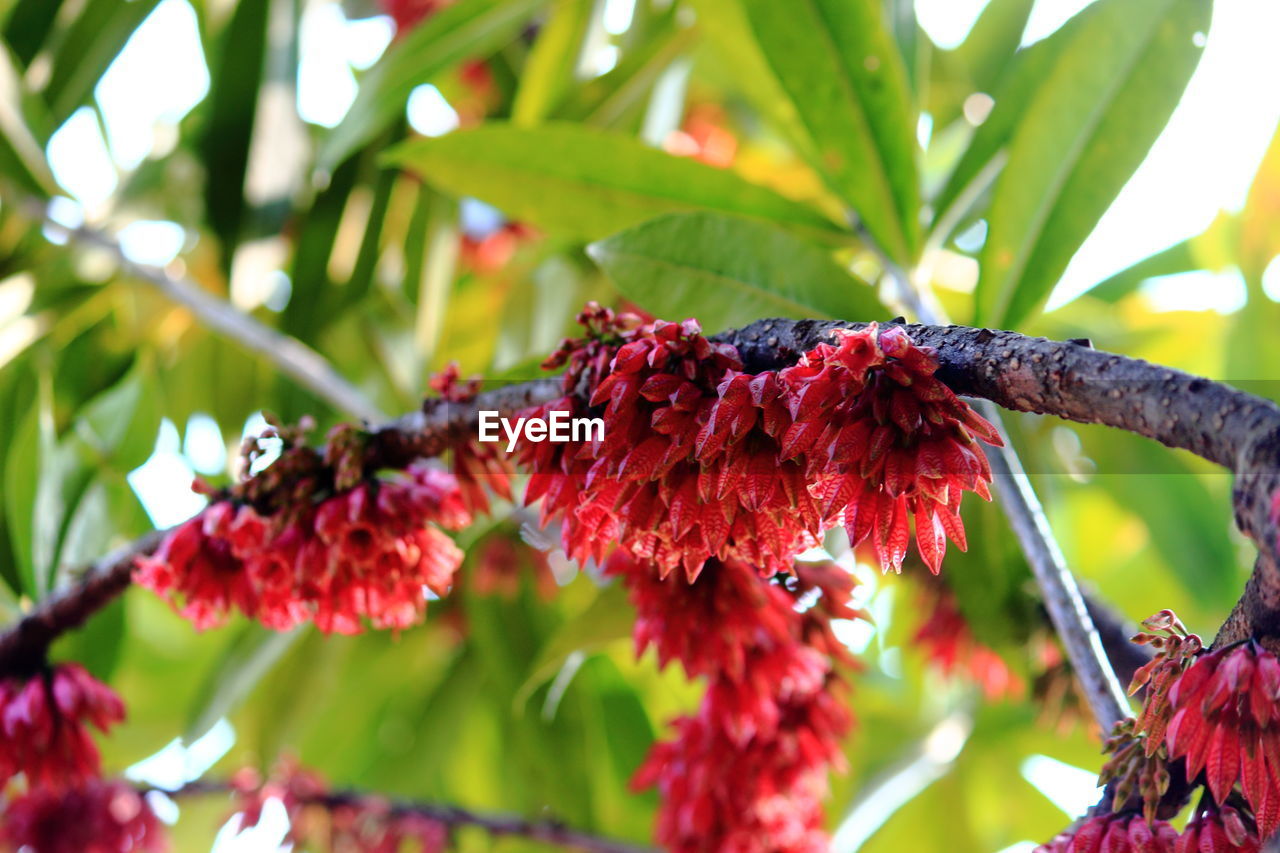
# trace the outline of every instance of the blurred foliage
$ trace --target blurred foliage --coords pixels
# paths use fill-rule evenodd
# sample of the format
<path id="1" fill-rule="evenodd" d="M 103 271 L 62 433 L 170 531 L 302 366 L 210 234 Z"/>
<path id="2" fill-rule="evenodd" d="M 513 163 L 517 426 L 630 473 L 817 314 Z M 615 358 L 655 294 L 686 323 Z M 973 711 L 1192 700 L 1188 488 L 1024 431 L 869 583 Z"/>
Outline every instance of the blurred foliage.
<path id="1" fill-rule="evenodd" d="M 1007 326 L 1053 337 L 1090 337 L 1097 346 L 1237 383 L 1280 400 L 1270 373 L 1280 361 L 1280 306 L 1263 291 L 1263 272 L 1280 250 L 1280 139 L 1272 146 L 1244 208 L 1045 314 L 1051 287 L 1161 132 L 1197 63 L 1211 11 L 1210 0 L 1098 0 L 1041 42 L 1020 47 L 1032 0 L 991 0 L 964 42 L 949 50 L 933 45 L 903 0 L 639 0 L 626 27 L 604 27 L 605 0 L 457 0 L 396 37 L 359 79 L 355 101 L 335 128 L 305 123 L 295 107 L 303 22 L 330 0 L 191 0 L 210 80 L 207 95 L 173 127 L 157 128 L 152 151 L 101 205 L 73 203 L 46 158 L 52 134 L 83 107 L 102 125 L 101 81 L 157 0 L 0 1 L 0 580 L 0 608 L 10 617 L 67 582 L 73 569 L 152 526 L 126 477 L 150 456 L 162 418 L 189 434 L 193 414 L 213 418 L 232 458 L 247 419 L 262 409 L 330 424 L 343 416 L 97 252 L 76 250 L 42 234 L 40 203 L 113 233 L 138 220 L 169 220 L 183 229 L 182 253 L 168 267 L 317 349 L 385 411 L 414 408 L 429 374 L 451 360 L 487 377 L 529 378 L 587 298 L 631 305 L 674 320 L 695 314 L 710 332 L 765 316 L 887 319 L 901 312 L 904 280 L 958 321 Z M 552 554 L 559 594 L 544 596 L 530 567 L 514 589 L 480 591 L 470 580 L 486 537 L 519 535 L 506 507 L 492 527 L 461 535 L 470 556 L 459 591 L 432 605 L 427 624 L 396 636 L 275 635 L 244 624 L 200 635 L 147 594 L 132 592 L 54 650 L 112 679 L 130 706 L 130 720 L 104 747 L 109 767 L 123 769 L 179 737 L 196 738 L 225 716 L 237 737 L 214 773 L 293 752 L 338 783 L 527 814 L 546 813 L 617 838 L 647 839 L 654 798 L 628 792 L 627 780 L 668 718 L 696 702 L 698 687 L 631 655 L 629 607 L 617 590 Z M 1053 834 L 1067 817 L 1020 773 L 1028 755 L 1096 767 L 1098 745 L 1083 722 L 1054 718 L 1023 693 L 985 702 L 974 684 L 939 677 L 910 642 L 922 615 L 916 565 L 906 578 L 867 578 L 866 592 L 878 624 L 861 655 L 848 773 L 833 780 L 832 828 L 853 813 L 866 850 L 988 851 Z M 1130 619 L 1173 606 L 1194 629 L 1212 633 L 1241 587 L 1249 558 L 1229 523 L 1229 478 L 1197 460 L 1122 434 L 1022 416 L 1009 424 L 1073 567 L 1093 591 Z M 944 576 L 974 632 L 1028 685 L 1042 668 L 1045 625 L 1026 566 L 998 510 L 969 506 L 970 552 L 949 554 Z M 1144 286 L 1151 277 L 1194 270 L 1240 270 L 1248 303 L 1233 313 L 1160 311 Z M 425 137 L 406 119 L 406 103 L 427 84 L 451 104 L 461 129 Z M 180 850 L 205 848 L 223 811 L 193 801 L 176 828 Z M 860 805 L 886 784 L 908 793 L 867 827 Z M 529 843 L 464 834 L 464 849 L 525 849 Z M 354 20 L 378 13 L 371 2 L 344 2 L 340 12 Z M 933 774 L 904 772 L 920 754 L 935 757 Z"/>

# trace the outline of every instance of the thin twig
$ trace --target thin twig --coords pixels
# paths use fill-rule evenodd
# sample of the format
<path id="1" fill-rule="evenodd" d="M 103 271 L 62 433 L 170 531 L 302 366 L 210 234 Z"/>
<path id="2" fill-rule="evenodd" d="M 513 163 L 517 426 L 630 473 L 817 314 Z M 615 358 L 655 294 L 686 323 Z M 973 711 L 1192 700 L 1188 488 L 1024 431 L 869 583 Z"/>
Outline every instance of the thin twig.
<path id="1" fill-rule="evenodd" d="M 513 815 L 480 812 L 454 805 L 389 798 L 356 790 L 337 790 L 300 798 L 301 802 L 329 809 L 375 805 L 390 818 L 413 815 L 423 817 L 449 827 L 469 826 L 481 828 L 492 835 L 520 837 L 595 853 L 655 853 L 655 848 L 605 838 L 572 828 L 554 819 L 534 819 Z M 234 788 L 230 783 L 222 781 L 195 781 L 173 791 L 155 789 L 171 797 L 178 797 L 232 792 Z"/>
<path id="2" fill-rule="evenodd" d="M 118 242 L 101 230 L 85 225 L 71 227 L 52 218 L 43 204 L 36 202 L 45 227 L 64 236 L 70 241 L 102 250 L 110 254 L 126 273 L 154 286 L 175 302 L 189 309 L 203 325 L 259 355 L 338 410 L 370 422 L 380 422 L 386 417 L 368 397 L 336 371 L 322 355 L 302 342 L 267 326 L 210 293 L 190 279 L 171 275 L 162 269 L 135 262 L 127 256 Z"/>

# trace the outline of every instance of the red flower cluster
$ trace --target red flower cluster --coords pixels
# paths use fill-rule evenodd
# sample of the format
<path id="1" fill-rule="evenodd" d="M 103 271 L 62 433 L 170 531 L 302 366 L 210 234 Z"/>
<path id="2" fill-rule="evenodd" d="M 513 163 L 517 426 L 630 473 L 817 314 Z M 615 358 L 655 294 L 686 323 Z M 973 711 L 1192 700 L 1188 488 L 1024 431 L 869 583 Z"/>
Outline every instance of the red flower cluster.
<path id="1" fill-rule="evenodd" d="M 1259 853 L 1261 846 L 1256 830 L 1250 821 L 1234 808 L 1222 807 L 1193 818 L 1187 825 L 1174 847 L 1174 853 Z"/>
<path id="2" fill-rule="evenodd" d="M 947 678 L 963 677 L 978 685 L 987 699 L 997 699 L 1019 693 L 1023 687 L 1021 680 L 1009 668 L 999 654 L 977 640 L 950 590 L 940 586 L 935 590 L 931 590 L 925 602 L 927 615 L 913 637 L 913 642 L 921 648 L 929 662 Z"/>
<path id="3" fill-rule="evenodd" d="M 1150 825 L 1140 815 L 1126 814 L 1108 814 L 1087 819 L 1077 829 L 1059 835 L 1050 842 L 1036 849 L 1036 853 L 1175 853 L 1179 834 L 1165 821 L 1156 821 Z"/>
<path id="4" fill-rule="evenodd" d="M 1203 770 L 1215 801 L 1224 803 L 1238 781 L 1265 838 L 1280 827 L 1280 660 L 1252 640 L 1203 654 L 1180 676 L 1168 694 L 1173 713 L 1165 735 L 1171 759 L 1186 758 L 1188 778 L 1194 778 Z"/>
<path id="5" fill-rule="evenodd" d="M 161 826 L 145 800 L 133 788 L 122 782 L 93 780 L 80 787 L 62 791 L 35 789 L 8 802 L 0 819 L 0 844 L 4 849 L 34 853 L 157 853 L 168 848 Z"/>
<path id="6" fill-rule="evenodd" d="M 9 678 L 0 682 L 0 731 L 4 736 L 0 743 L 0 787 L 15 774 L 24 773 L 29 789 L 62 790 L 93 779 L 100 773 L 100 756 L 86 725 L 92 725 L 103 732 L 124 719 L 125 709 L 119 697 L 109 688 L 95 679 L 79 664 L 70 663 L 57 665 L 28 679 Z"/>
<path id="7" fill-rule="evenodd" d="M 152 558 L 139 558 L 136 581 L 170 600 L 182 602 L 180 612 L 200 629 L 219 625 L 233 608 L 273 629 L 284 630 L 311 618 L 323 632 L 359 633 L 366 618 L 377 628 L 404 628 L 419 620 L 426 608 L 424 588 L 444 595 L 463 556 L 452 540 L 430 523 L 456 530 L 471 521 L 458 482 L 452 475 L 417 463 L 395 478 L 363 480 L 353 488 L 332 494 L 318 503 L 297 502 L 272 515 L 262 516 L 251 504 L 220 500 L 170 533 Z"/>
<path id="8" fill-rule="evenodd" d="M 911 518 L 920 555 L 934 573 L 939 571 L 948 536 L 963 550 L 966 541 L 959 512 L 963 491 L 974 491 L 987 500 L 991 472 L 977 438 L 998 447 L 1002 442 L 997 431 L 933 375 L 939 367 L 931 350 L 916 346 L 901 327 L 891 327 L 881 332 L 874 323 L 859 332 L 835 330 L 836 344 L 820 344 L 796 365 L 781 372 L 793 421 L 781 437 L 782 459 L 800 459 L 825 516 L 842 520 L 854 546 L 870 537 L 881 565 L 899 571 L 908 548 Z"/>
<path id="9" fill-rule="evenodd" d="M 318 773 L 301 768 L 295 761 L 283 759 L 269 780 L 263 781 L 254 769 L 247 768 L 234 775 L 232 785 L 237 797 L 237 812 L 241 815 L 240 832 L 258 825 L 266 802 L 275 799 L 281 803 L 288 817 L 290 829 L 285 841 L 309 848 L 311 843 L 322 843 L 327 849 L 349 853 L 398 853 L 411 849 L 427 853 L 438 853 L 446 848 L 448 840 L 447 828 L 439 822 L 413 812 L 394 808 L 385 800 L 377 797 L 331 793 Z"/>
<path id="10" fill-rule="evenodd" d="M 554 410 L 577 416 L 598 412 L 605 422 L 605 440 L 578 444 L 525 444 L 520 459 L 533 474 L 526 501 L 544 498 L 543 519 L 563 513 L 565 550 L 574 557 L 601 559 L 614 544 L 655 564 L 664 575 L 681 566 L 692 580 L 708 559 L 742 560 L 769 574 L 788 571 L 796 554 L 815 543 L 823 529 L 843 521 L 855 545 L 870 537 L 883 568 L 901 569 L 914 517 L 921 556 L 936 573 L 948 536 L 964 547 L 959 508 L 963 490 L 986 495 L 991 472 L 974 437 L 999 444 L 997 432 L 932 375 L 938 367 L 930 351 L 915 346 L 900 328 L 836 331 L 837 344 L 820 344 L 791 369 L 746 375 L 735 347 L 704 338 L 696 321 L 645 323 L 628 315 L 617 317 L 593 304 L 578 319 L 589 329 L 586 339 L 565 341 L 546 366 L 569 365 L 564 377 L 564 397 L 524 414 L 546 418 Z"/>
<path id="11" fill-rule="evenodd" d="M 786 587 L 767 581 L 742 562 L 712 560 L 692 584 L 677 578 L 660 579 L 651 567 L 618 550 L 609 560 L 607 571 L 626 582 L 638 612 L 636 635 L 638 652 L 652 645 L 663 664 L 678 659 L 689 675 L 707 678 L 707 691 L 698 712 L 674 721 L 675 739 L 656 744 L 632 781 L 637 788 L 657 786 L 663 798 L 656 834 L 659 842 L 672 851 L 817 851 L 826 849 L 821 807 L 829 768 L 841 765 L 840 743 L 852 720 L 837 696 L 839 681 L 833 670 L 833 658 L 848 659 L 831 632 L 830 620 L 861 617 L 849 604 L 853 579 L 845 572 L 831 567 L 801 566 Z M 802 603 L 817 599 L 804 611 Z"/>
<path id="12" fill-rule="evenodd" d="M 490 510 L 489 491 L 508 501 L 512 500 L 511 485 L 512 468 L 505 455 L 498 450 L 496 445 L 466 440 L 451 445 L 452 471 L 457 481 L 466 510 L 474 514 L 487 514 Z M 481 380 L 477 377 L 462 382 L 457 363 L 450 363 L 442 372 L 432 377 L 429 384 L 445 405 L 462 405 L 474 399 L 481 389 Z"/>

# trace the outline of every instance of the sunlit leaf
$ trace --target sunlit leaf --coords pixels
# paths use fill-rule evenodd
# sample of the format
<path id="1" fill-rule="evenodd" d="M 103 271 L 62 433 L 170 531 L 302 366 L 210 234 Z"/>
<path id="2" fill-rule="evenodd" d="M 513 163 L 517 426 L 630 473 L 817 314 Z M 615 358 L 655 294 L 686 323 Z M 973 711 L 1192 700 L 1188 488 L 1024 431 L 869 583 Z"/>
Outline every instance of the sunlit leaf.
<path id="1" fill-rule="evenodd" d="M 763 317 L 875 319 L 885 315 L 872 287 L 838 266 L 828 253 L 777 228 L 755 222 L 708 213 L 676 214 L 648 222 L 591 245 L 587 252 L 606 271 L 625 296 L 654 315 L 670 319 L 697 318 L 710 330 L 742 325 Z"/>
<path id="2" fill-rule="evenodd" d="M 1018 325 L 1041 305 L 1068 262 L 1142 159 L 1167 121 L 1202 53 L 1193 36 L 1207 29 L 1210 5 L 1206 0 L 1123 0 L 1102 5 L 1063 51 L 1022 118 L 1010 142 L 1008 162 L 995 189 L 990 214 L 990 230 L 981 256 L 982 272 L 975 295 L 977 321 L 1004 327 Z"/>
<path id="3" fill-rule="evenodd" d="M 412 90 L 462 60 L 491 53 L 516 36 L 534 12 L 546 4 L 546 0 L 463 0 L 437 11 L 390 47 L 387 52 L 362 79 L 357 98 L 340 124 L 323 139 L 317 158 L 320 169 L 331 171 L 351 154 L 386 128 L 405 107 Z"/>
<path id="4" fill-rule="evenodd" d="M 773 73 L 790 98 L 813 146 L 808 153 L 833 189 L 850 204 L 860 223 L 892 258 L 906 265 L 912 261 L 918 241 L 915 111 L 902 59 L 887 25 L 880 0 L 807 0 L 782 5 L 769 0 L 742 0 L 753 33 Z"/>
<path id="5" fill-rule="evenodd" d="M 511 217 L 566 236 L 595 239 L 665 213 L 703 209 L 740 215 L 787 225 L 805 233 L 832 238 L 840 229 L 813 209 L 746 181 L 733 173 L 655 150 L 630 137 L 571 124 L 551 123 L 532 128 L 520 128 L 494 122 L 474 129 L 406 143 L 387 155 L 441 189 L 459 196 L 474 196 L 495 205 Z"/>

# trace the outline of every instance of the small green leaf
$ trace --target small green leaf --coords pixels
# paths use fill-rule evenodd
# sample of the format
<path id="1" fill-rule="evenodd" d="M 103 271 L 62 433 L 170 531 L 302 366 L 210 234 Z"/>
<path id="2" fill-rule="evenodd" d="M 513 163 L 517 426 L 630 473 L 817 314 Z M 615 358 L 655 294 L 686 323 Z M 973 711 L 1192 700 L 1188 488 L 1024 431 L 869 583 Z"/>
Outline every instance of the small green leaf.
<path id="1" fill-rule="evenodd" d="M 969 34 L 955 52 L 976 91 L 990 93 L 1018 49 L 1035 0 L 991 0 L 978 18 Z"/>
<path id="2" fill-rule="evenodd" d="M 493 204 L 512 217 L 556 233 L 591 241 L 661 214 L 702 209 L 731 213 L 790 226 L 832 240 L 841 229 L 813 209 L 747 181 L 735 173 L 652 149 L 631 137 L 577 125 L 550 123 L 533 128 L 518 128 L 502 123 L 490 123 L 473 129 L 406 143 L 390 151 L 389 158 L 418 173 L 426 181 L 458 196 L 472 196 Z"/>
<path id="3" fill-rule="evenodd" d="M 455 4 L 442 7 L 394 44 L 363 78 L 355 101 L 342 122 L 322 141 L 317 160 L 320 169 L 329 171 L 382 131 L 402 112 L 413 89 L 460 61 L 477 56 L 486 56 L 517 36 L 532 14 L 545 4 L 547 0 L 464 0 Z"/>
<path id="4" fill-rule="evenodd" d="M 772 71 L 791 100 L 813 146 L 805 152 L 835 191 L 851 205 L 863 225 L 885 252 L 903 265 L 912 262 L 918 245 L 919 190 L 916 169 L 915 108 L 901 54 L 886 23 L 881 0 L 797 0 L 788 4 L 771 0 L 742 0 L 751 28 Z"/>
<path id="5" fill-rule="evenodd" d="M 629 299 L 656 315 L 672 320 L 696 316 L 709 330 L 743 325 L 763 317 L 873 319 L 885 315 L 872 287 L 838 266 L 828 253 L 777 228 L 757 222 L 708 213 L 675 214 L 647 222 L 590 246 L 587 251 Z"/>
<path id="6" fill-rule="evenodd" d="M 1022 118 L 1009 146 L 1008 162 L 994 192 L 990 215 L 990 231 L 981 256 L 981 276 L 975 293 L 977 322 L 1016 327 L 1040 306 L 1074 254 L 1149 150 L 1173 111 L 1202 53 L 1193 36 L 1209 27 L 1209 0 L 1114 0 L 1102 6 L 1064 50 Z"/>

